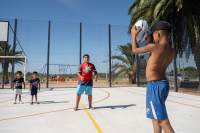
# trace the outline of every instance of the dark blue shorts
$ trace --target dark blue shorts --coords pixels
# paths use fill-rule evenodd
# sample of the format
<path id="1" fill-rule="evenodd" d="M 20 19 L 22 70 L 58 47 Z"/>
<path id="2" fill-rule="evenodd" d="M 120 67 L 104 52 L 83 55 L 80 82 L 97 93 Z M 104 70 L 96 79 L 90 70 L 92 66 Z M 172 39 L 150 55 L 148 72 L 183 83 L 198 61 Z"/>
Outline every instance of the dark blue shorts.
<path id="1" fill-rule="evenodd" d="M 31 95 L 37 95 L 38 89 L 31 89 Z"/>
<path id="2" fill-rule="evenodd" d="M 169 80 L 163 80 L 161 81 L 152 82 L 148 83 L 148 85 L 146 95 L 146 110 L 147 118 L 154 119 L 164 119 L 168 118 L 168 117 L 166 109 L 165 102 L 168 96 L 170 88 L 168 81 Z"/>

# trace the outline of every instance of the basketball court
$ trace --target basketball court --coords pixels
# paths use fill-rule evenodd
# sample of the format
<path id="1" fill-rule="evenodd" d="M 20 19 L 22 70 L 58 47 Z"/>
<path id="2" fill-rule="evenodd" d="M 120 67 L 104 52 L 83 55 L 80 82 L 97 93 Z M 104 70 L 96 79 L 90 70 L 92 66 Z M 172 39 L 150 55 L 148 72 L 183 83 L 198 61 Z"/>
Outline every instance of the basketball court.
<path id="1" fill-rule="evenodd" d="M 87 95 L 82 95 L 80 106 L 78 111 L 74 111 L 76 93 L 75 92 L 76 88 L 42 88 L 40 93 L 38 93 L 38 97 L 39 105 L 30 105 L 31 99 L 29 89 L 23 90 L 22 98 L 23 104 L 13 104 L 14 100 L 14 91 L 10 89 L 1 89 L 0 92 L 0 132 L 5 133 L 9 133 L 13 132 L 18 133 L 35 133 L 33 132 L 42 133 L 48 132 L 51 133 L 59 132 L 57 133 L 96 133 L 100 132 L 107 133 L 153 133 L 153 130 L 151 120 L 146 118 L 146 106 L 145 95 L 146 88 L 134 87 L 102 88 L 93 88 L 93 105 L 96 110 L 89 110 L 88 107 Z M 180 93 L 170 92 L 166 104 L 170 120 L 175 132 L 186 133 L 195 133 L 200 132 L 199 122 L 200 124 L 200 96 L 197 96 Z"/>

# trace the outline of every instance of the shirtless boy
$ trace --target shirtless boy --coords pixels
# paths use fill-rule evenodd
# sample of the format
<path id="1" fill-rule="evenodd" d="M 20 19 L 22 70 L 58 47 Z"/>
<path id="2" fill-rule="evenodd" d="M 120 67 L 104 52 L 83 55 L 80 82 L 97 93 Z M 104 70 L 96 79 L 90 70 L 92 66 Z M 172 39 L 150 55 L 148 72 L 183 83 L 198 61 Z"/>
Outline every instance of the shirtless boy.
<path id="1" fill-rule="evenodd" d="M 167 98 L 169 91 L 170 87 L 168 81 L 167 79 L 166 81 L 166 70 L 169 65 L 172 61 L 174 56 L 174 51 L 171 47 L 169 43 L 169 39 L 170 33 L 172 27 L 168 22 L 164 21 L 158 21 L 152 28 L 152 32 L 148 35 L 153 35 L 153 36 L 155 43 L 151 42 L 150 36 L 146 37 L 147 46 L 139 48 L 137 48 L 136 39 L 137 34 L 140 30 L 141 29 L 137 30 L 136 29 L 135 25 L 131 30 L 132 38 L 132 50 L 134 54 L 143 54 L 149 52 L 150 52 L 150 55 L 146 69 L 146 76 L 148 83 L 148 85 L 146 95 L 146 110 L 147 118 L 153 119 L 152 120 L 154 131 L 154 133 L 161 133 L 163 128 L 165 133 L 174 133 L 174 131 L 169 121 L 165 105 L 165 102 Z"/>

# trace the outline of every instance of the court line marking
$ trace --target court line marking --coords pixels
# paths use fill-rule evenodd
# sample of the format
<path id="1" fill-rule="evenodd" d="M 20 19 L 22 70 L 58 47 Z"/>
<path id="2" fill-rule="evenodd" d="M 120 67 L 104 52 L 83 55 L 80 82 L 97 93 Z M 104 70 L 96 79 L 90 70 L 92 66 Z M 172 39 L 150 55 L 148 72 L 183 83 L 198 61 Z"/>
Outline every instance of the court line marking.
<path id="1" fill-rule="evenodd" d="M 42 106 L 54 106 L 67 105 L 76 105 L 74 104 L 62 104 L 48 105 L 43 105 L 39 104 L 41 105 L 31 105 L 17 106 L 0 106 L 1 107 L 29 107 Z"/>
<path id="2" fill-rule="evenodd" d="M 101 129 L 92 116 L 86 108 L 84 104 L 82 104 L 82 106 L 86 112 L 92 122 L 99 133 L 103 133 Z"/>
<path id="3" fill-rule="evenodd" d="M 200 103 L 200 100 L 198 100 L 187 98 L 182 97 L 178 96 L 169 95 L 169 96 L 178 98 L 183 99 L 191 100 L 195 101 L 199 101 Z M 131 89 L 132 89 L 145 92 L 147 91 L 143 90 L 132 88 L 128 88 Z M 196 96 L 196 95 L 195 94 L 195 96 Z"/>
<path id="4" fill-rule="evenodd" d="M 22 116 L 10 118 L 2 119 L 0 119 L 0 121 L 8 120 L 20 118 L 23 118 L 31 116 L 35 116 L 49 113 L 57 112 L 64 111 L 72 109 L 75 109 L 73 108 L 68 108 L 66 109 L 58 110 L 46 112 L 35 114 Z M 98 101 L 92 103 L 92 104 L 100 102 L 104 100 L 105 100 L 110 97 L 110 93 L 106 91 L 100 89 L 98 90 L 103 91 L 107 93 L 108 94 L 107 97 L 104 98 Z M 83 106 L 78 106 L 81 107 Z M 87 103 L 86 105 L 88 105 Z"/>
<path id="5" fill-rule="evenodd" d="M 1 103 L 3 103 L 9 101 L 16 99 L 14 98 L 12 99 L 7 100 L 0 102 Z M 50 89 L 47 89 L 43 90 L 37 93 L 41 93 L 41 92 L 49 90 Z M 29 94 L 25 95 L 21 96 L 21 97 L 25 97 L 31 95 Z"/>
<path id="6" fill-rule="evenodd" d="M 200 102 L 200 100 L 198 100 L 187 98 L 177 96 L 169 95 L 169 96 L 178 98 L 185 99 L 189 100 L 196 101 Z"/>
<path id="7" fill-rule="evenodd" d="M 200 108 L 199 106 L 196 106 L 187 104 L 174 101 L 170 100 L 165 100 L 168 101 L 180 104 L 192 107 L 199 108 Z M 132 93 L 140 95 L 146 96 L 146 95 L 138 93 L 133 92 L 120 89 L 116 88 L 117 89 L 123 91 Z"/>

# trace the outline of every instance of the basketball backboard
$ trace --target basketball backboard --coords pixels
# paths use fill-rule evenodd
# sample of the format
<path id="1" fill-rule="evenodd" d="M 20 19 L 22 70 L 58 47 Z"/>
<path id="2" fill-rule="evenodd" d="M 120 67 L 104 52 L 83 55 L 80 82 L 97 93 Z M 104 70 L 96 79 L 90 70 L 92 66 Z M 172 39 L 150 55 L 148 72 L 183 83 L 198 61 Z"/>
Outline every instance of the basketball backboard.
<path id="1" fill-rule="evenodd" d="M 9 28 L 9 21 L 0 21 L 0 42 L 8 42 Z"/>

